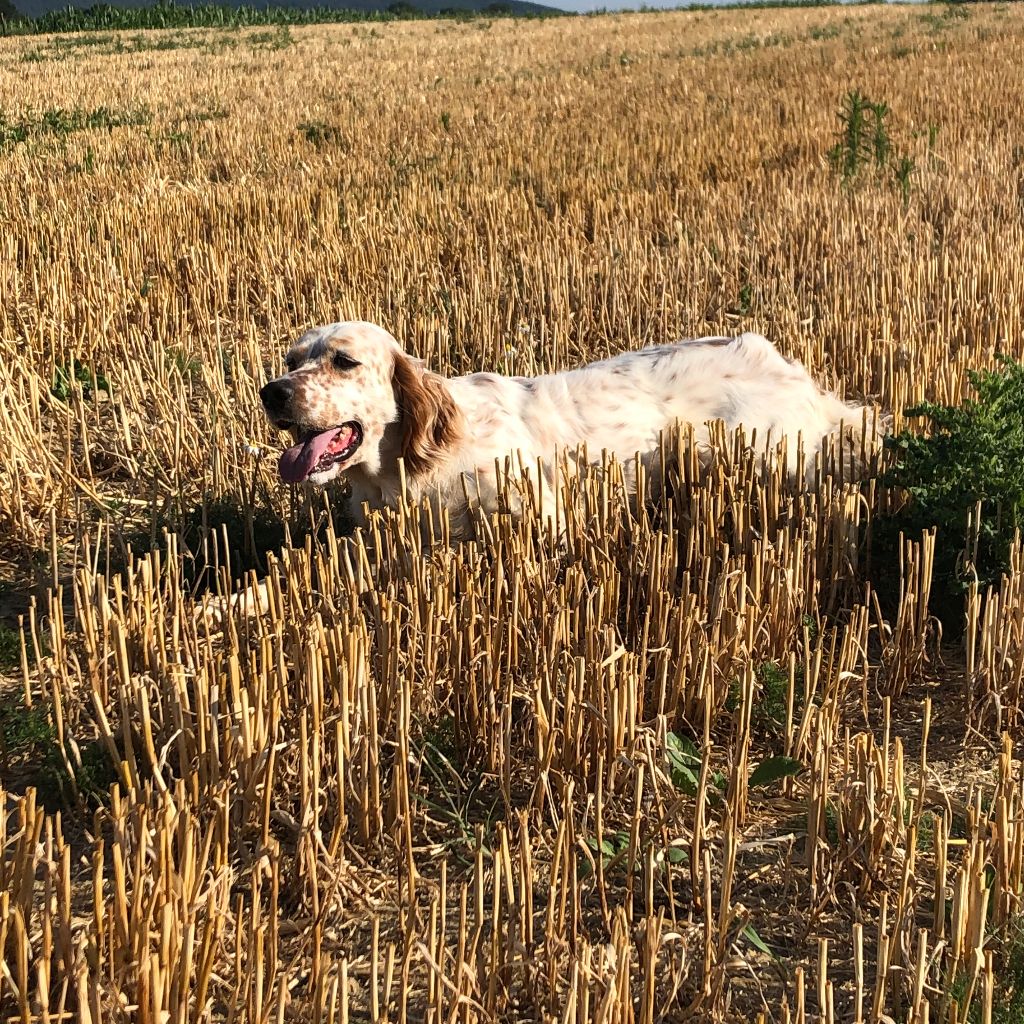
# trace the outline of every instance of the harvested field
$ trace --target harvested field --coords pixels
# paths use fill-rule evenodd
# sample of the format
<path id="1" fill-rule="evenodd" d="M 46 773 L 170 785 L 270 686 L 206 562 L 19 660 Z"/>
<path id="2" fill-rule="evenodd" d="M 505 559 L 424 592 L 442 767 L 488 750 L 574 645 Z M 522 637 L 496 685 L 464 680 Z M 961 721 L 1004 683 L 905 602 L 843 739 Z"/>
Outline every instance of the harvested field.
<path id="1" fill-rule="evenodd" d="M 532 522 L 488 521 L 474 544 L 422 546 L 414 507 L 377 516 L 366 538 L 331 529 L 332 499 L 292 493 L 274 473 L 280 439 L 264 422 L 256 393 L 301 330 L 344 318 L 376 320 L 439 371 L 533 374 L 680 336 L 761 331 L 836 391 L 902 415 L 915 401 L 961 402 L 971 371 L 1024 355 L 1024 7 L 987 5 L 690 12 L 533 21 L 494 20 L 93 34 L 0 39 L 0 605 L 0 1013 L 10 1021 L 783 1021 L 1017 1022 L 1021 1017 L 1024 790 L 1015 750 L 1024 721 L 1024 564 L 1018 547 L 996 595 L 976 588 L 943 633 L 929 614 L 935 538 L 918 534 L 881 559 L 873 528 L 893 499 L 876 475 L 859 486 L 822 471 L 817 486 L 797 491 L 726 438 L 709 467 L 683 457 L 669 498 L 630 514 L 613 475 L 566 486 L 576 511 L 560 544 Z M 200 613 L 251 575 L 269 580 L 270 611 L 207 623 Z"/>

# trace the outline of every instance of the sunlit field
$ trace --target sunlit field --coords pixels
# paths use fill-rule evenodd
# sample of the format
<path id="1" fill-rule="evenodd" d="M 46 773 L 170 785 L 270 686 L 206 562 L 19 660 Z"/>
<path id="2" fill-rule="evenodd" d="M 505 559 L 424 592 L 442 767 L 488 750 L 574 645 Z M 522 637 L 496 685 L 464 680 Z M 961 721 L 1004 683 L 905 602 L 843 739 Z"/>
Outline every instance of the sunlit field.
<path id="1" fill-rule="evenodd" d="M 914 402 L 959 403 L 971 394 L 967 373 L 1024 354 L 1024 8 L 1002 5 L 767 10 L 35 36 L 0 40 L 0 835 L 0 1015 L 11 1021 L 566 1021 L 979 1022 L 1021 1020 L 1022 776 L 1013 752 L 1024 725 L 1024 561 L 1014 548 L 1007 576 L 954 592 L 932 577 L 940 539 L 919 532 L 883 546 L 879 523 L 897 501 L 877 472 L 855 483 L 820 468 L 814 486 L 796 488 L 728 438 L 706 465 L 684 453 L 666 497 L 630 511 L 611 474 L 569 485 L 565 535 L 555 539 L 536 520 L 482 519 L 476 542 L 422 545 L 416 507 L 384 513 L 353 537 L 333 495 L 306 496 L 277 479 L 282 438 L 265 423 L 256 394 L 302 330 L 345 318 L 378 321 L 437 371 L 535 374 L 678 337 L 761 331 L 843 397 L 879 405 L 901 431 Z M 268 612 L 213 614 L 213 600 L 259 578 L 268 582 Z"/>

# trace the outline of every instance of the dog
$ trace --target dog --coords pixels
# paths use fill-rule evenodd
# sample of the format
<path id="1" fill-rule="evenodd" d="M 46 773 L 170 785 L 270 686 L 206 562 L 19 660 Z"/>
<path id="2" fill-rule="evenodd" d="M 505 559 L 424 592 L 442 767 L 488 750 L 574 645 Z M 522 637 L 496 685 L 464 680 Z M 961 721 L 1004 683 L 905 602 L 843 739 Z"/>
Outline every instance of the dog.
<path id="1" fill-rule="evenodd" d="M 535 469 L 542 507 L 553 504 L 554 469 L 560 457 L 597 463 L 610 454 L 623 466 L 628 487 L 635 484 L 635 459 L 650 469 L 658 457 L 660 440 L 671 428 L 692 427 L 698 447 L 708 448 L 711 422 L 722 421 L 729 431 L 742 426 L 765 453 L 786 438 L 790 476 L 796 474 L 796 440 L 802 438 L 806 478 L 813 483 L 815 452 L 846 429 L 848 450 L 854 453 L 874 414 L 867 407 L 849 404 L 818 387 L 801 363 L 785 358 L 769 340 L 757 334 L 700 338 L 631 351 L 574 369 L 536 377 L 501 376 L 484 371 L 447 379 L 408 354 L 392 335 L 372 322 L 348 321 L 317 327 L 304 333 L 285 355 L 286 373 L 266 383 L 258 394 L 271 424 L 292 435 L 293 443 L 281 454 L 277 468 L 284 483 L 325 486 L 343 475 L 351 486 L 352 515 L 357 523 L 365 522 L 363 510 L 396 504 L 403 492 L 413 499 L 427 497 L 436 512 L 448 515 L 453 539 L 472 534 L 470 505 L 496 512 L 503 494 L 502 475 L 519 478 Z"/>

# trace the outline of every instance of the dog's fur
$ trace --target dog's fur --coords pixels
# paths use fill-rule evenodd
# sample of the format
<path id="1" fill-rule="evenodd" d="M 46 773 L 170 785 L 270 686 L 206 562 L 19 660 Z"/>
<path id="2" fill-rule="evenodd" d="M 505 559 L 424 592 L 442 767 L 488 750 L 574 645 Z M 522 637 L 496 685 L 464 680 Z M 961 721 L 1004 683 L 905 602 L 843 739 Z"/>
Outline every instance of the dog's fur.
<path id="1" fill-rule="evenodd" d="M 356 507 L 394 504 L 402 492 L 401 458 L 409 497 L 429 496 L 437 509 L 447 511 L 456 535 L 469 529 L 468 505 L 478 501 L 485 511 L 496 510 L 499 492 L 499 466 L 543 468 L 535 484 L 549 494 L 559 456 L 571 457 L 585 444 L 588 460 L 599 462 L 605 452 L 622 463 L 629 483 L 636 456 L 649 465 L 657 458 L 660 437 L 677 425 L 692 425 L 697 444 L 707 444 L 709 422 L 721 420 L 729 430 L 742 425 L 762 452 L 786 438 L 790 472 L 794 472 L 797 435 L 802 437 L 809 474 L 825 437 L 837 435 L 843 425 L 859 433 L 868 423 L 867 409 L 843 402 L 819 388 L 800 364 L 784 358 L 768 340 L 750 332 L 735 338 L 704 338 L 634 351 L 568 371 L 531 378 L 479 373 L 448 379 L 428 370 L 381 327 L 365 322 L 342 322 L 309 330 L 288 352 L 287 373 L 260 391 L 270 421 L 291 431 L 296 441 L 354 420 L 362 428 L 363 442 L 347 462 L 308 475 L 309 482 L 323 486 L 344 472 L 351 485 Z"/>

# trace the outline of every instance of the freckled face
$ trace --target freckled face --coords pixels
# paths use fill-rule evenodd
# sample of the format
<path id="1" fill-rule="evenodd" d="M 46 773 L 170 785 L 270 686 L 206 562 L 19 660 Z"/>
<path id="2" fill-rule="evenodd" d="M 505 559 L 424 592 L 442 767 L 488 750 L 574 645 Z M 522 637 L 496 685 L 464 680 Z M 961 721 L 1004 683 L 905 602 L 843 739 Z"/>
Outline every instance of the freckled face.
<path id="1" fill-rule="evenodd" d="M 385 428 L 399 418 L 392 382 L 392 367 L 400 348 L 392 336 L 375 325 L 356 323 L 312 330 L 301 337 L 285 356 L 286 373 L 263 387 L 260 393 L 266 415 L 275 426 L 290 431 L 297 443 L 283 454 L 279 466 L 282 478 L 289 483 L 310 482 L 321 487 L 356 465 L 363 465 L 370 474 L 380 470 L 381 448 Z"/>

